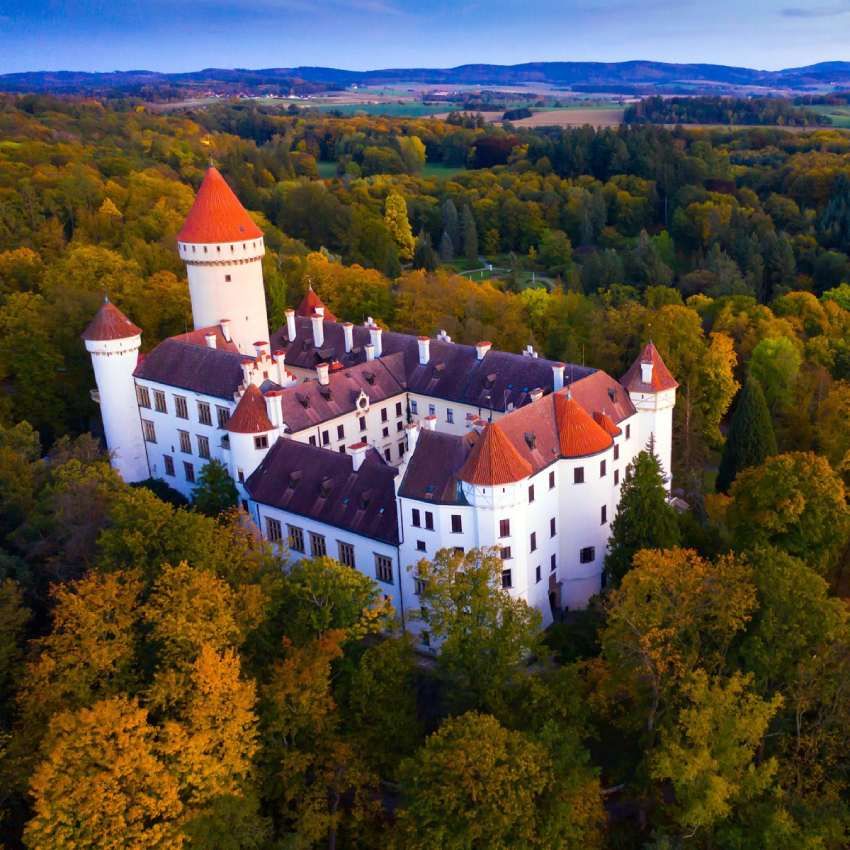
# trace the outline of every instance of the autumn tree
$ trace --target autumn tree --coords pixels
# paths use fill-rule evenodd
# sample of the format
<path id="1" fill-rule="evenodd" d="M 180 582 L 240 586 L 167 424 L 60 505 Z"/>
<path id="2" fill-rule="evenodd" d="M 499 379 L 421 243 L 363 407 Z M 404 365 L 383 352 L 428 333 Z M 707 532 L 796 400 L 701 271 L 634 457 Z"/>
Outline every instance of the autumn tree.
<path id="1" fill-rule="evenodd" d="M 675 511 L 668 503 L 659 460 L 652 450 L 646 450 L 639 453 L 625 470 L 617 512 L 611 525 L 611 531 L 605 563 L 606 575 L 615 584 L 619 583 L 631 568 L 634 555 L 642 549 L 664 549 L 677 546 L 680 540 L 680 533 Z"/>
<path id="2" fill-rule="evenodd" d="M 782 410 L 791 403 L 793 389 L 799 374 L 802 358 L 798 348 L 792 340 L 786 337 L 763 339 L 753 350 L 749 365 L 749 371 L 761 384 L 769 408 L 774 411 Z"/>
<path id="3" fill-rule="evenodd" d="M 399 250 L 399 255 L 402 260 L 409 260 L 413 257 L 414 249 L 414 241 L 408 217 L 407 206 L 404 197 L 397 193 L 393 192 L 386 197 L 384 221 Z"/>
<path id="4" fill-rule="evenodd" d="M 0 729 L 7 721 L 16 684 L 20 679 L 20 671 L 22 666 L 24 629 L 30 618 L 31 613 L 24 604 L 22 591 L 18 583 L 11 579 L 0 580 Z"/>
<path id="5" fill-rule="evenodd" d="M 193 491 L 193 502 L 195 509 L 210 517 L 216 517 L 224 511 L 235 506 L 238 501 L 238 493 L 232 478 L 224 464 L 214 458 L 204 465 L 198 477 L 197 484 Z"/>

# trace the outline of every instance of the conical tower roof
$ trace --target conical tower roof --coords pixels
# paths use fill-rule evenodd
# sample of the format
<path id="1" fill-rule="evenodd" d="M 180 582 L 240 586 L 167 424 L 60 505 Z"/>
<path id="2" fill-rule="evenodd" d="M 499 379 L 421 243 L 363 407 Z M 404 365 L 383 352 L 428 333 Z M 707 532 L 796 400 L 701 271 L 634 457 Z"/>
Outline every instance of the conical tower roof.
<path id="1" fill-rule="evenodd" d="M 498 425 L 491 423 L 486 426 L 481 437 L 473 448 L 457 476 L 468 483 L 489 486 L 517 482 L 533 474 L 531 465 L 523 458 L 510 440 Z"/>
<path id="2" fill-rule="evenodd" d="M 105 341 L 130 338 L 142 334 L 141 329 L 130 321 L 115 305 L 105 298 L 103 303 L 90 323 L 82 334 L 82 339 L 90 341 Z"/>
<path id="3" fill-rule="evenodd" d="M 649 342 L 645 346 L 641 353 L 621 379 L 620 382 L 627 390 L 635 392 L 659 392 L 669 389 L 677 388 L 678 384 L 670 372 L 653 343 Z M 653 364 L 651 383 L 643 383 L 641 364 Z"/>
<path id="4" fill-rule="evenodd" d="M 186 243 L 230 243 L 262 237 L 262 232 L 253 221 L 219 171 L 210 166 L 199 189 L 193 205 L 181 229 L 177 235 L 177 241 Z"/>
<path id="5" fill-rule="evenodd" d="M 316 307 L 324 308 L 324 318 L 333 321 L 337 321 L 336 317 L 326 306 L 317 293 L 313 289 L 311 284 L 301 302 L 295 311 L 296 315 L 304 317 L 312 317 Z"/>
<path id="6" fill-rule="evenodd" d="M 576 458 L 594 454 L 604 450 L 611 446 L 613 442 L 612 436 L 597 423 L 578 402 L 567 393 L 560 392 L 554 395 L 555 412 L 561 455 L 566 458 Z"/>
<path id="7" fill-rule="evenodd" d="M 227 431 L 236 433 L 251 434 L 261 433 L 266 431 L 273 430 L 274 427 L 268 417 L 265 401 L 263 395 L 257 386 L 250 384 L 238 403 L 233 414 L 227 422 L 225 427 Z"/>

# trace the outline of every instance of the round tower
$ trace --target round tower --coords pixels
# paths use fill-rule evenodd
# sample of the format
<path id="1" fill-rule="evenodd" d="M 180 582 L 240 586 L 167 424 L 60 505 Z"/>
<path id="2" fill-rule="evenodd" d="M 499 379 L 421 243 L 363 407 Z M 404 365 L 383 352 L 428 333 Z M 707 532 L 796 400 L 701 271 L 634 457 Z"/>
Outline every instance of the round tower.
<path id="1" fill-rule="evenodd" d="M 133 375 L 137 364 L 141 340 L 141 330 L 106 298 L 100 309 L 82 335 L 86 348 L 91 357 L 96 382 L 105 437 L 112 465 L 128 483 L 147 479 L 150 475 Z"/>
<path id="2" fill-rule="evenodd" d="M 249 383 L 225 427 L 229 435 L 231 475 L 236 483 L 242 498 L 246 498 L 245 482 L 260 464 L 277 438 L 278 426 L 270 418 L 269 413 L 280 423 L 279 395 L 272 393 L 268 402 L 256 385 Z"/>
<path id="3" fill-rule="evenodd" d="M 186 264 L 195 330 L 218 324 L 222 318 L 229 318 L 232 336 L 240 352 L 253 354 L 253 341 L 260 339 L 269 339 L 269 332 L 262 271 L 264 244 L 262 232 L 252 220 L 218 170 L 211 166 L 205 176 L 189 214 L 177 237 L 179 255 Z"/>

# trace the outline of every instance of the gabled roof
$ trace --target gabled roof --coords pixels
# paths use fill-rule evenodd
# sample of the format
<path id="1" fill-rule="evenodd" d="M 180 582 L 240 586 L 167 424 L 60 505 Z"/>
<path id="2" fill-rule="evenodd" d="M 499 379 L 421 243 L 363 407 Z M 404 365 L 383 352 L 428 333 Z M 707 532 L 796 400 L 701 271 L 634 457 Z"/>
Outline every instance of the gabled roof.
<path id="1" fill-rule="evenodd" d="M 197 194 L 193 205 L 181 229 L 177 235 L 177 241 L 186 243 L 230 243 L 254 239 L 262 237 L 262 232 L 253 221 L 219 171 L 211 166 L 207 172 Z"/>
<path id="2" fill-rule="evenodd" d="M 621 384 L 631 392 L 660 392 L 665 390 L 678 388 L 678 384 L 668 369 L 653 343 L 649 341 L 639 356 L 620 380 Z M 643 383 L 641 364 L 650 362 L 653 366 L 651 384 Z"/>
<path id="3" fill-rule="evenodd" d="M 480 439 L 476 443 L 463 466 L 458 473 L 458 477 L 467 483 L 490 486 L 515 482 L 532 475 L 532 467 L 520 454 L 498 424 L 490 423 L 485 428 Z"/>
<path id="4" fill-rule="evenodd" d="M 466 502 L 459 489 L 457 473 L 463 466 L 472 448 L 480 438 L 476 431 L 460 435 L 423 429 L 419 434 L 415 450 L 409 460 L 399 491 L 401 497 L 427 501 L 439 504 L 459 504 Z"/>
<path id="5" fill-rule="evenodd" d="M 312 317 L 316 307 L 324 308 L 324 318 L 330 321 L 337 321 L 336 317 L 326 306 L 317 293 L 313 290 L 312 285 L 308 285 L 308 289 L 299 305 L 295 311 L 296 315 L 306 317 Z"/>
<path id="6" fill-rule="evenodd" d="M 106 298 L 95 316 L 81 335 L 84 340 L 93 341 L 105 341 L 130 338 L 142 334 L 141 329 L 134 324 L 113 304 Z"/>
<path id="7" fill-rule="evenodd" d="M 216 348 L 219 349 L 238 353 L 238 348 L 236 344 L 233 340 L 226 340 L 221 330 L 221 326 L 217 324 L 209 327 L 197 329 L 170 337 L 171 339 L 187 343 L 198 346 L 207 346 L 206 337 L 209 334 L 214 334 L 216 339 Z"/>
<path id="8" fill-rule="evenodd" d="M 274 427 L 268 417 L 265 400 L 261 392 L 257 386 L 250 384 L 246 390 L 225 426 L 226 430 L 234 433 L 255 434 L 273 430 Z"/>
<path id="9" fill-rule="evenodd" d="M 555 414 L 557 425 L 561 456 L 567 458 L 576 458 L 594 454 L 609 448 L 613 442 L 612 436 L 603 429 L 571 395 L 562 391 L 554 395 Z"/>

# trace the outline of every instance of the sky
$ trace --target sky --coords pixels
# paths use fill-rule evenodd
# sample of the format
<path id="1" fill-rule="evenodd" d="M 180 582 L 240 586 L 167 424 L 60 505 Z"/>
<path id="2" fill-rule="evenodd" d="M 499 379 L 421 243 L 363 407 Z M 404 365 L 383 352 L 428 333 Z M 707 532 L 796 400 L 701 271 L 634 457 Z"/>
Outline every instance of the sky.
<path id="1" fill-rule="evenodd" d="M 126 70 L 189 71 L 207 67 L 256 68 L 320 65 L 359 70 L 395 67 L 446 67 L 475 62 L 509 64 L 531 61 L 618 61 L 636 59 L 681 62 L 708 62 L 773 70 L 825 61 L 850 59 L 850 0 L 501 0 L 195 0 L 0 0 L 0 73 L 33 70 Z"/>

